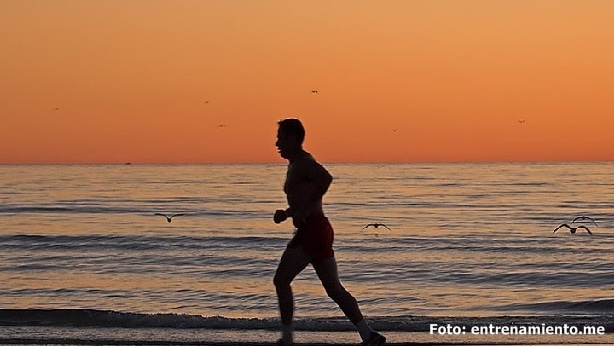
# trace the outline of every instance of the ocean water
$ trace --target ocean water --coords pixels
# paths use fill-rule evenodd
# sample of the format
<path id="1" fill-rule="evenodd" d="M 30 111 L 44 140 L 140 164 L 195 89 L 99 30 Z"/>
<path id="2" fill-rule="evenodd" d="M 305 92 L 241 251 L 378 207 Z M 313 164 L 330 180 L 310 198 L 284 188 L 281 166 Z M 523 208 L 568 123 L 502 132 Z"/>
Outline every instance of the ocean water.
<path id="1" fill-rule="evenodd" d="M 0 342 L 42 343 L 72 337 L 75 345 L 93 340 L 161 340 L 274 341 L 279 323 L 277 305 L 272 279 L 280 256 L 293 231 L 290 221 L 276 226 L 271 220 L 275 209 L 286 207 L 283 185 L 286 165 L 8 165 L 0 166 L 0 283 Z M 454 342 L 493 340 L 505 342 L 552 342 L 567 341 L 612 343 L 614 307 L 614 163 L 379 164 L 324 164 L 336 178 L 324 199 L 324 208 L 335 229 L 335 249 L 341 281 L 357 300 L 374 327 L 387 332 L 393 342 L 416 340 Z M 351 325 L 325 293 L 310 266 L 294 282 L 298 340 L 359 341 Z M 565 325 L 604 327 L 606 335 L 533 335 L 529 337 L 497 335 L 476 336 L 429 333 L 430 324 L 472 327 L 487 324 Z M 562 223 L 590 228 L 591 235 L 581 228 L 573 235 L 565 228 L 553 233 L 554 228 Z M 185 213 L 170 222 L 154 213 Z M 372 222 L 384 222 L 390 229 L 362 228 Z M 588 220 L 572 222 L 575 216 L 590 216 L 596 224 Z"/>

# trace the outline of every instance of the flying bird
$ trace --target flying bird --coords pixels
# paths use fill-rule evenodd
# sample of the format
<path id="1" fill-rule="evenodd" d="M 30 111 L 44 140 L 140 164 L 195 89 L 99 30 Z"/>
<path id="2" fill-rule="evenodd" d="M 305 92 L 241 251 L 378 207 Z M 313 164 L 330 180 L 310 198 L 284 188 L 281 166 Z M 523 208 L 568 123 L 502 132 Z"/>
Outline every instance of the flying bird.
<path id="1" fill-rule="evenodd" d="M 164 216 L 169 224 L 171 222 L 173 217 L 186 215 L 182 213 L 170 215 L 169 217 L 168 215 L 161 213 L 155 213 L 154 215 Z"/>
<path id="2" fill-rule="evenodd" d="M 594 224 L 594 225 L 598 227 L 597 223 L 591 217 L 587 216 L 577 216 L 579 217 L 574 218 L 571 223 L 575 223 L 577 221 L 581 221 L 588 220 Z"/>
<path id="3" fill-rule="evenodd" d="M 318 93 L 318 90 L 317 89 L 313 89 L 312 88 L 311 93 L 316 94 Z"/>
<path id="4" fill-rule="evenodd" d="M 384 224 L 382 223 L 370 223 L 366 225 L 361 229 L 365 229 L 369 227 L 379 228 L 381 226 L 385 227 L 385 228 L 389 230 L 391 229 Z"/>
<path id="5" fill-rule="evenodd" d="M 581 225 L 582 226 L 572 227 L 565 223 L 563 223 L 554 229 L 553 233 L 554 233 L 559 229 L 563 227 L 568 228 L 571 234 L 575 234 L 578 229 L 585 229 L 591 236 L 592 234 L 588 227 Z"/>

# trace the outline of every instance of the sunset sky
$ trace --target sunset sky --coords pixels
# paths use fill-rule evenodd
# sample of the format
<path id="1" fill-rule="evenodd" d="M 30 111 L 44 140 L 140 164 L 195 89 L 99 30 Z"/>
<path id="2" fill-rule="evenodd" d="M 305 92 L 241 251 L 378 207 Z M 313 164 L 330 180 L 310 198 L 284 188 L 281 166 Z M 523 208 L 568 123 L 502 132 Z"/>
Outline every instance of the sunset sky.
<path id="1" fill-rule="evenodd" d="M 278 120 L 289 116 L 303 119 L 307 132 L 305 148 L 322 162 L 559 161 L 614 160 L 614 0 L 434 0 L 360 1 L 312 0 L 308 1 L 152 0 L 1 0 L 0 5 L 0 163 L 179 163 L 282 162 L 274 146 Z"/>

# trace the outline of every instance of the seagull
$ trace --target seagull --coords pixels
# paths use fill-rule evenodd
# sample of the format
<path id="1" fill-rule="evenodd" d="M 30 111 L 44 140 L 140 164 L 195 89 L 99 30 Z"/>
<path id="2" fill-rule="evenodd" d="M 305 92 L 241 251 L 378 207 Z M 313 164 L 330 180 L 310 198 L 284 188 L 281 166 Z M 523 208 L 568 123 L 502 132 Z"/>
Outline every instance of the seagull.
<path id="1" fill-rule="evenodd" d="M 385 227 L 385 228 L 389 230 L 391 229 L 384 224 L 382 223 L 370 223 L 366 225 L 361 229 L 365 229 L 371 226 L 375 228 L 379 228 L 381 226 Z"/>
<path id="2" fill-rule="evenodd" d="M 318 90 L 317 89 L 313 89 L 312 88 L 311 93 L 316 94 L 318 93 Z"/>
<path id="3" fill-rule="evenodd" d="M 581 228 L 586 230 L 591 236 L 592 234 L 588 227 L 584 226 L 572 227 L 565 223 L 563 223 L 554 229 L 553 233 L 554 233 L 559 229 L 562 227 L 564 227 L 568 228 L 571 234 L 575 234 L 577 230 Z"/>
<path id="4" fill-rule="evenodd" d="M 526 121 L 524 119 L 520 119 L 517 121 L 521 124 L 524 124 Z"/>
<path id="5" fill-rule="evenodd" d="M 581 220 L 579 221 L 587 220 L 591 221 L 594 225 L 598 227 L 597 223 L 591 217 L 585 216 L 579 216 L 575 218 L 574 218 L 571 223 L 575 223 L 576 221 Z"/>
<path id="6" fill-rule="evenodd" d="M 156 213 L 153 215 L 157 215 L 164 216 L 166 218 L 168 223 L 170 223 L 171 222 L 173 217 L 180 216 L 186 215 L 182 213 L 176 214 L 174 214 L 170 216 L 165 215 L 167 214 L 160 213 Z"/>

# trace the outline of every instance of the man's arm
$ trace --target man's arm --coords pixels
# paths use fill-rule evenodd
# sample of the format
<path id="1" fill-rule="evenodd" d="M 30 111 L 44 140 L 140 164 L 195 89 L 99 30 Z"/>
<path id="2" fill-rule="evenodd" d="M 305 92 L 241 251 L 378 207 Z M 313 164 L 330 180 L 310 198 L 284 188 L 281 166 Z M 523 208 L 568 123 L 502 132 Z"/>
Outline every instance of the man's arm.
<path id="1" fill-rule="evenodd" d="M 301 176 L 306 189 L 304 189 L 305 195 L 298 197 L 301 201 L 299 202 L 300 210 L 293 210 L 291 207 L 286 210 L 288 217 L 292 217 L 296 221 L 301 222 L 314 211 L 321 208 L 322 199 L 324 195 L 328 190 L 333 179 L 332 175 L 321 165 L 314 161 L 308 161 L 302 169 Z"/>
<path id="2" fill-rule="evenodd" d="M 295 223 L 300 223 L 304 221 L 306 217 L 316 210 L 321 208 L 322 198 L 327 191 L 333 179 L 332 175 L 321 165 L 314 161 L 302 162 L 300 167 L 296 167 L 296 174 L 300 176 L 299 180 L 302 187 L 293 192 L 292 200 L 295 201 L 285 210 L 281 209 L 277 210 L 274 216 L 275 223 L 279 223 L 284 221 L 291 216 Z"/>
<path id="3" fill-rule="evenodd" d="M 327 191 L 331 184 L 333 179 L 332 175 L 320 164 L 316 162 L 312 162 L 307 166 L 305 174 L 309 182 L 313 184 L 311 196 L 308 196 L 307 203 L 308 205 L 312 205 L 317 202 L 319 202 Z"/>

